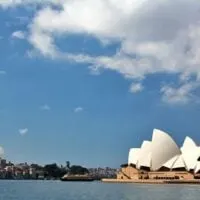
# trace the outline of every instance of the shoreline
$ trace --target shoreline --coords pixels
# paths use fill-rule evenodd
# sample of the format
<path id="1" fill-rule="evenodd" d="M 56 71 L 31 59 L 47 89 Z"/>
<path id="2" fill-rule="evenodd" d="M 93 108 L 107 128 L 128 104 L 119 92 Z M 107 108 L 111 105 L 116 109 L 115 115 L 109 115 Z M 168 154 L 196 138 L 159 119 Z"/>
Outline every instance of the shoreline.
<path id="1" fill-rule="evenodd" d="M 147 184 L 193 184 L 197 185 L 198 183 L 200 186 L 200 180 L 132 180 L 128 179 L 130 180 L 114 179 L 102 179 L 101 181 L 105 183 L 130 183 Z"/>

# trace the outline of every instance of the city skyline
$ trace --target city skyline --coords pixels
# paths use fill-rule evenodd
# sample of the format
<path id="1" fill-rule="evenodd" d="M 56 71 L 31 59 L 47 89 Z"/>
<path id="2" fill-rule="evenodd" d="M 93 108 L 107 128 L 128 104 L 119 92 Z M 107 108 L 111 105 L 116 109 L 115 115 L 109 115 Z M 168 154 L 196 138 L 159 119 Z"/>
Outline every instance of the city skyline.
<path id="1" fill-rule="evenodd" d="M 151 131 L 155 128 L 166 131 L 174 138 L 178 145 L 183 143 L 185 136 L 189 136 L 200 144 L 200 108 L 200 85 L 199 36 L 200 2 L 193 0 L 154 1 L 146 0 L 123 1 L 117 0 L 93 0 L 62 0 L 58 1 L 48 0 L 0 0 L 0 62 L 0 156 L 17 163 L 22 162 L 45 164 L 50 163 L 63 163 L 67 160 L 88 167 L 118 167 L 123 163 L 127 163 L 126 155 L 132 146 L 139 147 L 143 139 L 151 139 Z"/>

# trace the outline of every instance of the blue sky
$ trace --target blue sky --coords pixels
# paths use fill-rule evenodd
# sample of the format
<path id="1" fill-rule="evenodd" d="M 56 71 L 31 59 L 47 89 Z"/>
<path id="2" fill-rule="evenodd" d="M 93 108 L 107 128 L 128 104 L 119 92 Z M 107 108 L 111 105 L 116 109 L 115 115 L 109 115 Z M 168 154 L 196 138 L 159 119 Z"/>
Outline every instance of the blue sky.
<path id="1" fill-rule="evenodd" d="M 174 0 L 173 3 L 169 0 L 164 3 L 158 0 L 150 4 L 150 0 L 136 1 L 131 5 L 129 0 L 125 1 L 116 0 L 118 4 L 113 4 L 113 0 L 98 0 L 95 4 L 90 0 L 76 0 L 72 3 L 66 0 L 55 2 L 48 0 L 42 2 L 36 0 L 30 1 L 26 0 L 8 1 L 0 0 L 0 94 L 0 145 L 4 148 L 6 158 L 15 162 L 37 162 L 42 164 L 55 162 L 62 163 L 69 159 L 73 164 L 81 164 L 87 166 L 106 166 L 117 167 L 122 163 L 127 162 L 129 147 L 139 147 L 142 141 L 146 139 L 150 140 L 153 128 L 159 128 L 170 133 L 180 146 L 187 134 L 196 141 L 200 142 L 199 130 L 200 106 L 199 102 L 200 84 L 199 38 L 200 28 L 198 22 L 200 17 L 197 11 L 200 5 L 197 1 L 190 0 Z M 179 6 L 185 8 L 177 14 Z"/>

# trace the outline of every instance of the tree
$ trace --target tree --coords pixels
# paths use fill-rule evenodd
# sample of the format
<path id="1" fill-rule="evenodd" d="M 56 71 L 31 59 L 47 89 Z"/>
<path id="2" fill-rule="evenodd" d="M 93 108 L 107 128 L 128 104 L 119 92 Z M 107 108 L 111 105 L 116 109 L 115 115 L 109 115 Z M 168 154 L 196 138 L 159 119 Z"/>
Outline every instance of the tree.
<path id="1" fill-rule="evenodd" d="M 61 178 L 66 172 L 67 171 L 63 168 L 58 167 L 56 163 L 52 163 L 54 164 L 49 164 L 44 166 L 45 176 L 56 178 Z"/>
<path id="2" fill-rule="evenodd" d="M 71 165 L 70 172 L 69 173 L 73 175 L 81 175 L 88 174 L 89 173 L 88 169 L 78 165 L 73 165 L 72 167 Z"/>
<path id="3" fill-rule="evenodd" d="M 37 164 L 34 164 L 34 163 L 30 165 L 31 167 L 37 170 L 43 170 L 43 167 Z"/>

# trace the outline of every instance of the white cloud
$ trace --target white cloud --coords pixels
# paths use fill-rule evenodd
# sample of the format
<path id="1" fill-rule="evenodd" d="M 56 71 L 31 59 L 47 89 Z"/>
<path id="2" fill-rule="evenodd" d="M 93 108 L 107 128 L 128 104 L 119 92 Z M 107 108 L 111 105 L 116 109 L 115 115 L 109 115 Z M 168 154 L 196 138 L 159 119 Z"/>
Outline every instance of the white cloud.
<path id="1" fill-rule="evenodd" d="M 130 92 L 133 93 L 141 92 L 143 89 L 143 85 L 140 83 L 132 83 L 130 87 Z"/>
<path id="2" fill-rule="evenodd" d="M 21 136 L 23 136 L 27 134 L 29 130 L 27 129 L 29 128 L 22 128 L 24 129 L 19 129 L 18 131 Z"/>
<path id="3" fill-rule="evenodd" d="M 18 6 L 22 5 L 35 4 L 42 4 L 51 3 L 55 4 L 53 3 L 58 4 L 60 1 L 60 3 L 64 0 L 55 0 L 57 1 L 53 0 L 0 0 L 0 6 L 2 6 L 4 8 Z"/>
<path id="4" fill-rule="evenodd" d="M 34 48 L 38 52 L 45 56 L 55 59 L 65 59 L 80 63 L 88 63 L 93 72 L 97 72 L 101 69 L 112 70 L 117 72 L 128 78 L 138 82 L 153 74 L 173 74 L 178 75 L 183 84 L 178 88 L 184 88 L 191 76 L 198 82 L 200 77 L 200 1 L 194 0 L 134 0 L 73 0 L 53 1 L 49 0 L 43 1 L 29 0 L 19 0 L 13 1 L 2 1 L 1 5 L 13 6 L 18 4 L 43 3 L 53 3 L 59 5 L 62 9 L 58 10 L 50 6 L 43 7 L 40 11 L 37 12 L 30 26 L 30 33 L 28 39 Z M 88 34 L 103 42 L 107 40 L 107 44 L 117 41 L 121 43 L 119 50 L 112 56 L 104 56 L 100 55 L 95 57 L 83 54 L 71 54 L 68 52 L 61 52 L 54 39 L 67 34 Z M 169 93 L 172 88 L 162 88 L 162 92 Z M 189 91 L 192 95 L 193 90 Z"/>
<path id="5" fill-rule="evenodd" d="M 25 39 L 25 33 L 21 31 L 16 31 L 12 33 L 12 38 L 23 39 Z"/>
<path id="6" fill-rule="evenodd" d="M 58 11 L 48 7 L 38 12 L 31 27 L 30 43 L 44 55 L 54 57 L 64 56 L 63 53 L 57 51 L 54 41 L 54 35 L 72 33 L 81 34 L 88 33 L 94 36 L 100 40 L 105 38 L 108 40 L 117 39 L 122 41 L 121 50 L 114 57 L 93 57 L 89 60 L 83 60 L 83 62 L 91 62 L 95 67 L 104 68 L 115 70 L 124 75 L 134 78 L 143 78 L 149 74 L 162 72 L 171 73 L 179 73 L 188 69 L 188 65 L 193 65 L 200 61 L 197 60 L 199 38 L 200 32 L 198 22 L 200 18 L 198 7 L 200 8 L 200 2 L 192 0 L 165 0 L 167 1 L 155 0 L 154 2 L 147 0 L 141 1 L 137 0 L 133 1 L 109 0 L 110 1 L 100 0 L 95 1 L 89 0 L 76 0 L 72 1 L 65 1 L 62 5 L 64 10 Z M 191 72 L 197 72 L 196 67 L 192 67 Z M 182 7 L 181 11 L 178 7 Z M 189 48 L 187 53 L 185 50 Z M 104 15 L 101 14 L 104 10 Z"/>
<path id="7" fill-rule="evenodd" d="M 163 94 L 162 99 L 164 102 L 172 104 L 185 104 L 195 99 L 193 94 L 192 93 L 200 84 L 195 82 L 189 82 L 184 84 L 179 87 L 163 86 L 161 89 L 161 93 Z"/>
<path id="8" fill-rule="evenodd" d="M 1 145 L 0 147 L 0 157 L 2 158 L 4 155 L 4 149 Z"/>
<path id="9" fill-rule="evenodd" d="M 8 73 L 6 71 L 2 70 L 0 70 L 0 75 L 6 75 Z"/>
<path id="10" fill-rule="evenodd" d="M 82 112 L 84 109 L 82 107 L 78 107 L 74 109 L 74 112 L 77 113 Z"/>
<path id="11" fill-rule="evenodd" d="M 51 110 L 51 107 L 49 105 L 45 104 L 41 106 L 40 109 L 43 110 L 47 111 Z"/>

